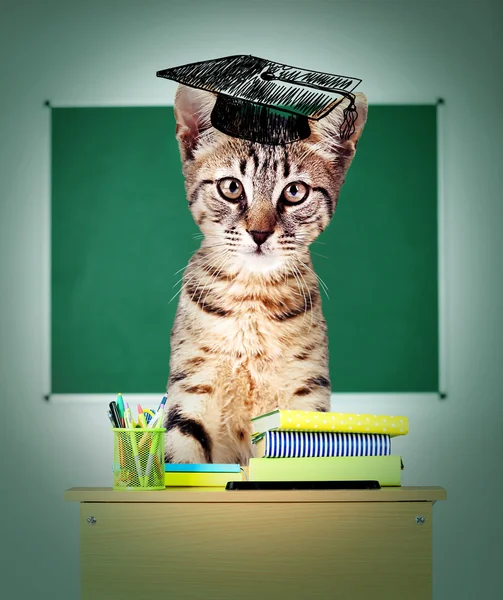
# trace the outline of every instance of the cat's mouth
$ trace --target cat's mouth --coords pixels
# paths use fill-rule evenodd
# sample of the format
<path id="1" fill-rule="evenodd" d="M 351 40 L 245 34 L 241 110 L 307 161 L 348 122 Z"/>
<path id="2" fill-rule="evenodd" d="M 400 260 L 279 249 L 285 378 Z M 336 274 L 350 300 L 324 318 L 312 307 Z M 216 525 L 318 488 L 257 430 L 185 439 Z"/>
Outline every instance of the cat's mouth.
<path id="1" fill-rule="evenodd" d="M 270 250 L 257 247 L 242 254 L 242 264 L 249 270 L 253 272 L 265 272 L 273 270 L 280 267 L 282 263 L 281 257 L 280 257 L 274 252 Z"/>
<path id="2" fill-rule="evenodd" d="M 254 257 L 260 256 L 265 257 L 273 255 L 275 253 L 270 249 L 259 246 L 253 247 L 255 248 L 248 247 L 241 250 L 242 254 L 247 257 L 253 256 Z"/>

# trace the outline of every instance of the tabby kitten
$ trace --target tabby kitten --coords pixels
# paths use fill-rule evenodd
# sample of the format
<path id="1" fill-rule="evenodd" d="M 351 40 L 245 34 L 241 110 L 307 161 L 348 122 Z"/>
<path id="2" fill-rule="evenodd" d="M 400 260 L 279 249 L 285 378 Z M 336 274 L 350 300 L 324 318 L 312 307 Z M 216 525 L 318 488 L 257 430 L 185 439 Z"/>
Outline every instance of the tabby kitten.
<path id="1" fill-rule="evenodd" d="M 227 136 L 211 127 L 210 116 L 216 96 L 180 85 L 175 100 L 176 134 L 180 149 L 189 207 L 203 235 L 201 246 L 187 266 L 171 338 L 170 376 L 168 380 L 165 449 L 167 463 L 239 463 L 245 466 L 255 451 L 250 441 L 250 418 L 277 408 L 328 411 L 330 404 L 327 333 L 318 285 L 309 254 L 309 245 L 329 224 L 345 177 L 366 119 L 367 103 L 364 94 L 356 94 L 357 119 L 354 133 L 349 140 L 342 140 L 338 133 L 346 100 L 320 121 L 311 123 L 311 137 L 283 146 L 262 145 Z"/>

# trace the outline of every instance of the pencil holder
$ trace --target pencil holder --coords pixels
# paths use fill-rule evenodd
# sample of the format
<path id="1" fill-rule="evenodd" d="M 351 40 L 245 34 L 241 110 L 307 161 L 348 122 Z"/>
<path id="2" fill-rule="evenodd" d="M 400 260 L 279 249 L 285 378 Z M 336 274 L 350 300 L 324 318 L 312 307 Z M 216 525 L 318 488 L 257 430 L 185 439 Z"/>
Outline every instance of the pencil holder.
<path id="1" fill-rule="evenodd" d="M 113 489 L 118 490 L 159 490 L 165 488 L 164 457 L 164 428 L 142 429 L 122 429 L 114 428 L 114 465 L 113 472 L 114 480 Z"/>

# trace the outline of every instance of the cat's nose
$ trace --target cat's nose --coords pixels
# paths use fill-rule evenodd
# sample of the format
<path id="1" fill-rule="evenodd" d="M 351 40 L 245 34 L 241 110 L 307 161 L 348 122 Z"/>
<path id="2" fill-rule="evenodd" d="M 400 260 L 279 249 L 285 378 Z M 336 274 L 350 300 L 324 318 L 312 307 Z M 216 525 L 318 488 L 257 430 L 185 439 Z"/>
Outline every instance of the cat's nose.
<path id="1" fill-rule="evenodd" d="M 272 231 L 264 231 L 250 230 L 248 232 L 259 247 L 275 232 Z"/>

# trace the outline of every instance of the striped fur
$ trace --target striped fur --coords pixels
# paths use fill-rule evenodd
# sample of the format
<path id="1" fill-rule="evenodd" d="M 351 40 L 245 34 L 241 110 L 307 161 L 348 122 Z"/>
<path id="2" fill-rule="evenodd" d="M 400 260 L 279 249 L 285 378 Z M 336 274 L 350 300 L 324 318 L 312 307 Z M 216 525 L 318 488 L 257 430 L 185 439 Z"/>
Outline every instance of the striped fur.
<path id="1" fill-rule="evenodd" d="M 285 146 L 265 146 L 229 137 L 214 130 L 209 120 L 215 96 L 180 86 L 175 101 L 177 128 L 189 207 L 203 234 L 201 246 L 191 259 L 185 271 L 176 317 L 171 336 L 171 354 L 166 425 L 166 460 L 172 462 L 206 462 L 247 464 L 254 451 L 250 441 L 250 418 L 279 407 L 325 411 L 329 409 L 330 389 L 327 334 L 318 282 L 311 263 L 309 245 L 328 225 L 335 209 L 340 190 L 366 118 L 366 98 L 357 94 L 358 118 L 355 135 L 345 143 L 337 138 L 343 106 L 337 107 L 323 120 L 313 125 L 310 139 Z M 283 189 L 295 181 L 307 185 L 310 193 L 304 203 L 292 206 L 281 200 Z M 242 197 L 230 203 L 218 192 L 218 181 L 230 177 L 238 180 L 243 188 Z M 249 232 L 273 232 L 259 248 Z"/>

